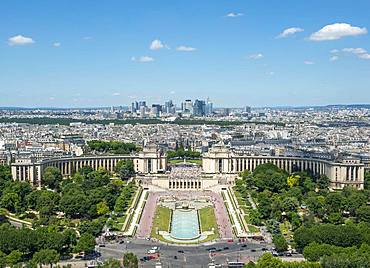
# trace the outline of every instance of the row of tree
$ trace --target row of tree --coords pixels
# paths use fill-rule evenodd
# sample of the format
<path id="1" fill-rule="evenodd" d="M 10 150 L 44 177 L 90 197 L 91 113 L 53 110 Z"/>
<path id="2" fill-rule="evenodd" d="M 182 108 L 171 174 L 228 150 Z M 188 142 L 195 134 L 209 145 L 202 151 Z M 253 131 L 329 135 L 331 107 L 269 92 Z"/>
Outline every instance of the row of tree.
<path id="1" fill-rule="evenodd" d="M 199 153 L 201 152 L 193 151 L 190 146 L 186 149 L 185 149 L 183 145 L 181 145 L 175 150 L 169 150 L 167 153 L 167 158 L 170 159 L 179 159 L 177 158 L 185 159 L 183 158 L 189 159 L 200 158 L 201 154 Z"/>
<path id="2" fill-rule="evenodd" d="M 121 154 L 130 154 L 130 153 L 138 151 L 139 149 L 136 145 L 132 143 L 128 143 L 117 141 L 107 141 L 97 140 L 87 141 L 87 149 L 88 151 L 92 151 L 100 153 Z"/>

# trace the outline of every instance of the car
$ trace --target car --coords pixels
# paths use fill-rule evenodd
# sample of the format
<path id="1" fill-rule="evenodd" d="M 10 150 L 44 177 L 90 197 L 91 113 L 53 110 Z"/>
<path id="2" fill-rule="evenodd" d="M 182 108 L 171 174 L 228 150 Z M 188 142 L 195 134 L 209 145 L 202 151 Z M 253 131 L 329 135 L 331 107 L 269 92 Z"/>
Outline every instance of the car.
<path id="1" fill-rule="evenodd" d="M 182 250 L 178 250 L 178 253 L 184 253 L 184 251 Z"/>
<path id="2" fill-rule="evenodd" d="M 256 252 L 256 249 L 251 249 L 251 252 Z"/>
<path id="3" fill-rule="evenodd" d="M 102 247 L 106 247 L 106 245 L 104 244 L 100 244 L 97 246 Z"/>
<path id="4" fill-rule="evenodd" d="M 124 244 L 125 242 L 126 241 L 123 240 L 119 241 L 119 244 Z"/>
<path id="5" fill-rule="evenodd" d="M 229 250 L 229 247 L 224 247 L 223 250 Z"/>
<path id="6" fill-rule="evenodd" d="M 293 255 L 289 252 L 287 252 L 283 255 L 290 257 Z"/>
<path id="7" fill-rule="evenodd" d="M 244 244 L 240 247 L 245 248 L 248 246 L 245 244 Z"/>
<path id="8" fill-rule="evenodd" d="M 214 247 L 210 247 L 212 248 L 207 248 L 207 251 L 213 251 L 211 250 L 215 251 L 217 249 Z"/>
<path id="9" fill-rule="evenodd" d="M 264 247 L 265 248 L 260 249 L 263 251 L 267 251 L 268 249 Z"/>
<path id="10" fill-rule="evenodd" d="M 175 255 L 174 258 L 176 260 L 179 258 Z"/>

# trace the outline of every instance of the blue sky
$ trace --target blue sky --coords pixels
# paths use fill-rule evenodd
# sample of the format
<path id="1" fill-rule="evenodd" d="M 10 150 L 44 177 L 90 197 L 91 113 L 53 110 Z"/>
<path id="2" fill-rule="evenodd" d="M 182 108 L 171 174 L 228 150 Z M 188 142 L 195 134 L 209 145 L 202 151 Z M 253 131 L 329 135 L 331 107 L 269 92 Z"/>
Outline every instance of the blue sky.
<path id="1" fill-rule="evenodd" d="M 351 1 L 337 0 L 284 1 L 238 0 L 159 0 L 106 1 L 86 0 L 41 1 L 37 0 L 0 0 L 0 106 L 86 107 L 130 104 L 134 100 L 144 99 L 156 103 L 171 99 L 178 103 L 186 98 L 205 98 L 209 96 L 216 106 L 238 107 L 243 106 L 317 105 L 341 103 L 370 103 L 370 15 L 370 0 Z"/>

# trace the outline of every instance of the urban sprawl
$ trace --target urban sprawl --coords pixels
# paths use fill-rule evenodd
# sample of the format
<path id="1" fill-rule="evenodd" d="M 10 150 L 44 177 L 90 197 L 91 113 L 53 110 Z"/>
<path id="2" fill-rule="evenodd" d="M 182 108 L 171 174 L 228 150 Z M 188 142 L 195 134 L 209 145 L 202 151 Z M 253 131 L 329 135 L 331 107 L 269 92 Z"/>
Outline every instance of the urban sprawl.
<path id="1" fill-rule="evenodd" d="M 0 263 L 9 266 L 25 263 L 70 265 L 74 266 L 133 267 L 268 267 L 275 262 L 280 267 L 327 267 L 344 260 L 362 263 L 369 261 L 370 225 L 369 190 L 370 154 L 370 105 L 340 105 L 309 107 L 242 108 L 219 108 L 208 100 L 186 100 L 179 105 L 167 100 L 164 104 L 149 104 L 145 101 L 134 101 L 131 105 L 101 108 L 0 108 L 0 191 L 1 221 L 8 223 L 0 227 Z M 21 237 L 23 232 L 49 240 L 45 245 L 17 244 L 9 235 Z M 58 243 L 53 240 L 57 236 L 63 236 Z"/>

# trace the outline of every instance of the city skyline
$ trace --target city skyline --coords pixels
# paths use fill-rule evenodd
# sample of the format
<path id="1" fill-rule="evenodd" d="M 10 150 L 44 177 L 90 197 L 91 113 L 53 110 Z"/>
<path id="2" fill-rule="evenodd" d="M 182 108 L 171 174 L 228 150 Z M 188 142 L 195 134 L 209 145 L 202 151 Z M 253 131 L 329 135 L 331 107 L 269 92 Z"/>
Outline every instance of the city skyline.
<path id="1" fill-rule="evenodd" d="M 268 7 L 260 1 L 251 1 L 247 3 L 240 1 L 211 3 L 210 1 L 181 3 L 137 1 L 133 3 L 113 1 L 107 5 L 97 1 L 55 2 L 38 5 L 36 1 L 2 1 L 0 22 L 3 26 L 0 32 L 0 94 L 0 107 L 48 107 L 75 108 L 129 105 L 132 101 L 145 99 L 150 103 L 163 103 L 171 98 L 177 104 L 186 99 L 205 99 L 209 96 L 217 107 L 317 106 L 335 104 L 370 104 L 370 96 L 367 92 L 370 83 L 369 20 L 366 12 L 370 7 L 368 1 L 358 1 L 356 5 L 329 0 L 324 3 L 316 0 L 309 3 L 269 3 Z"/>

